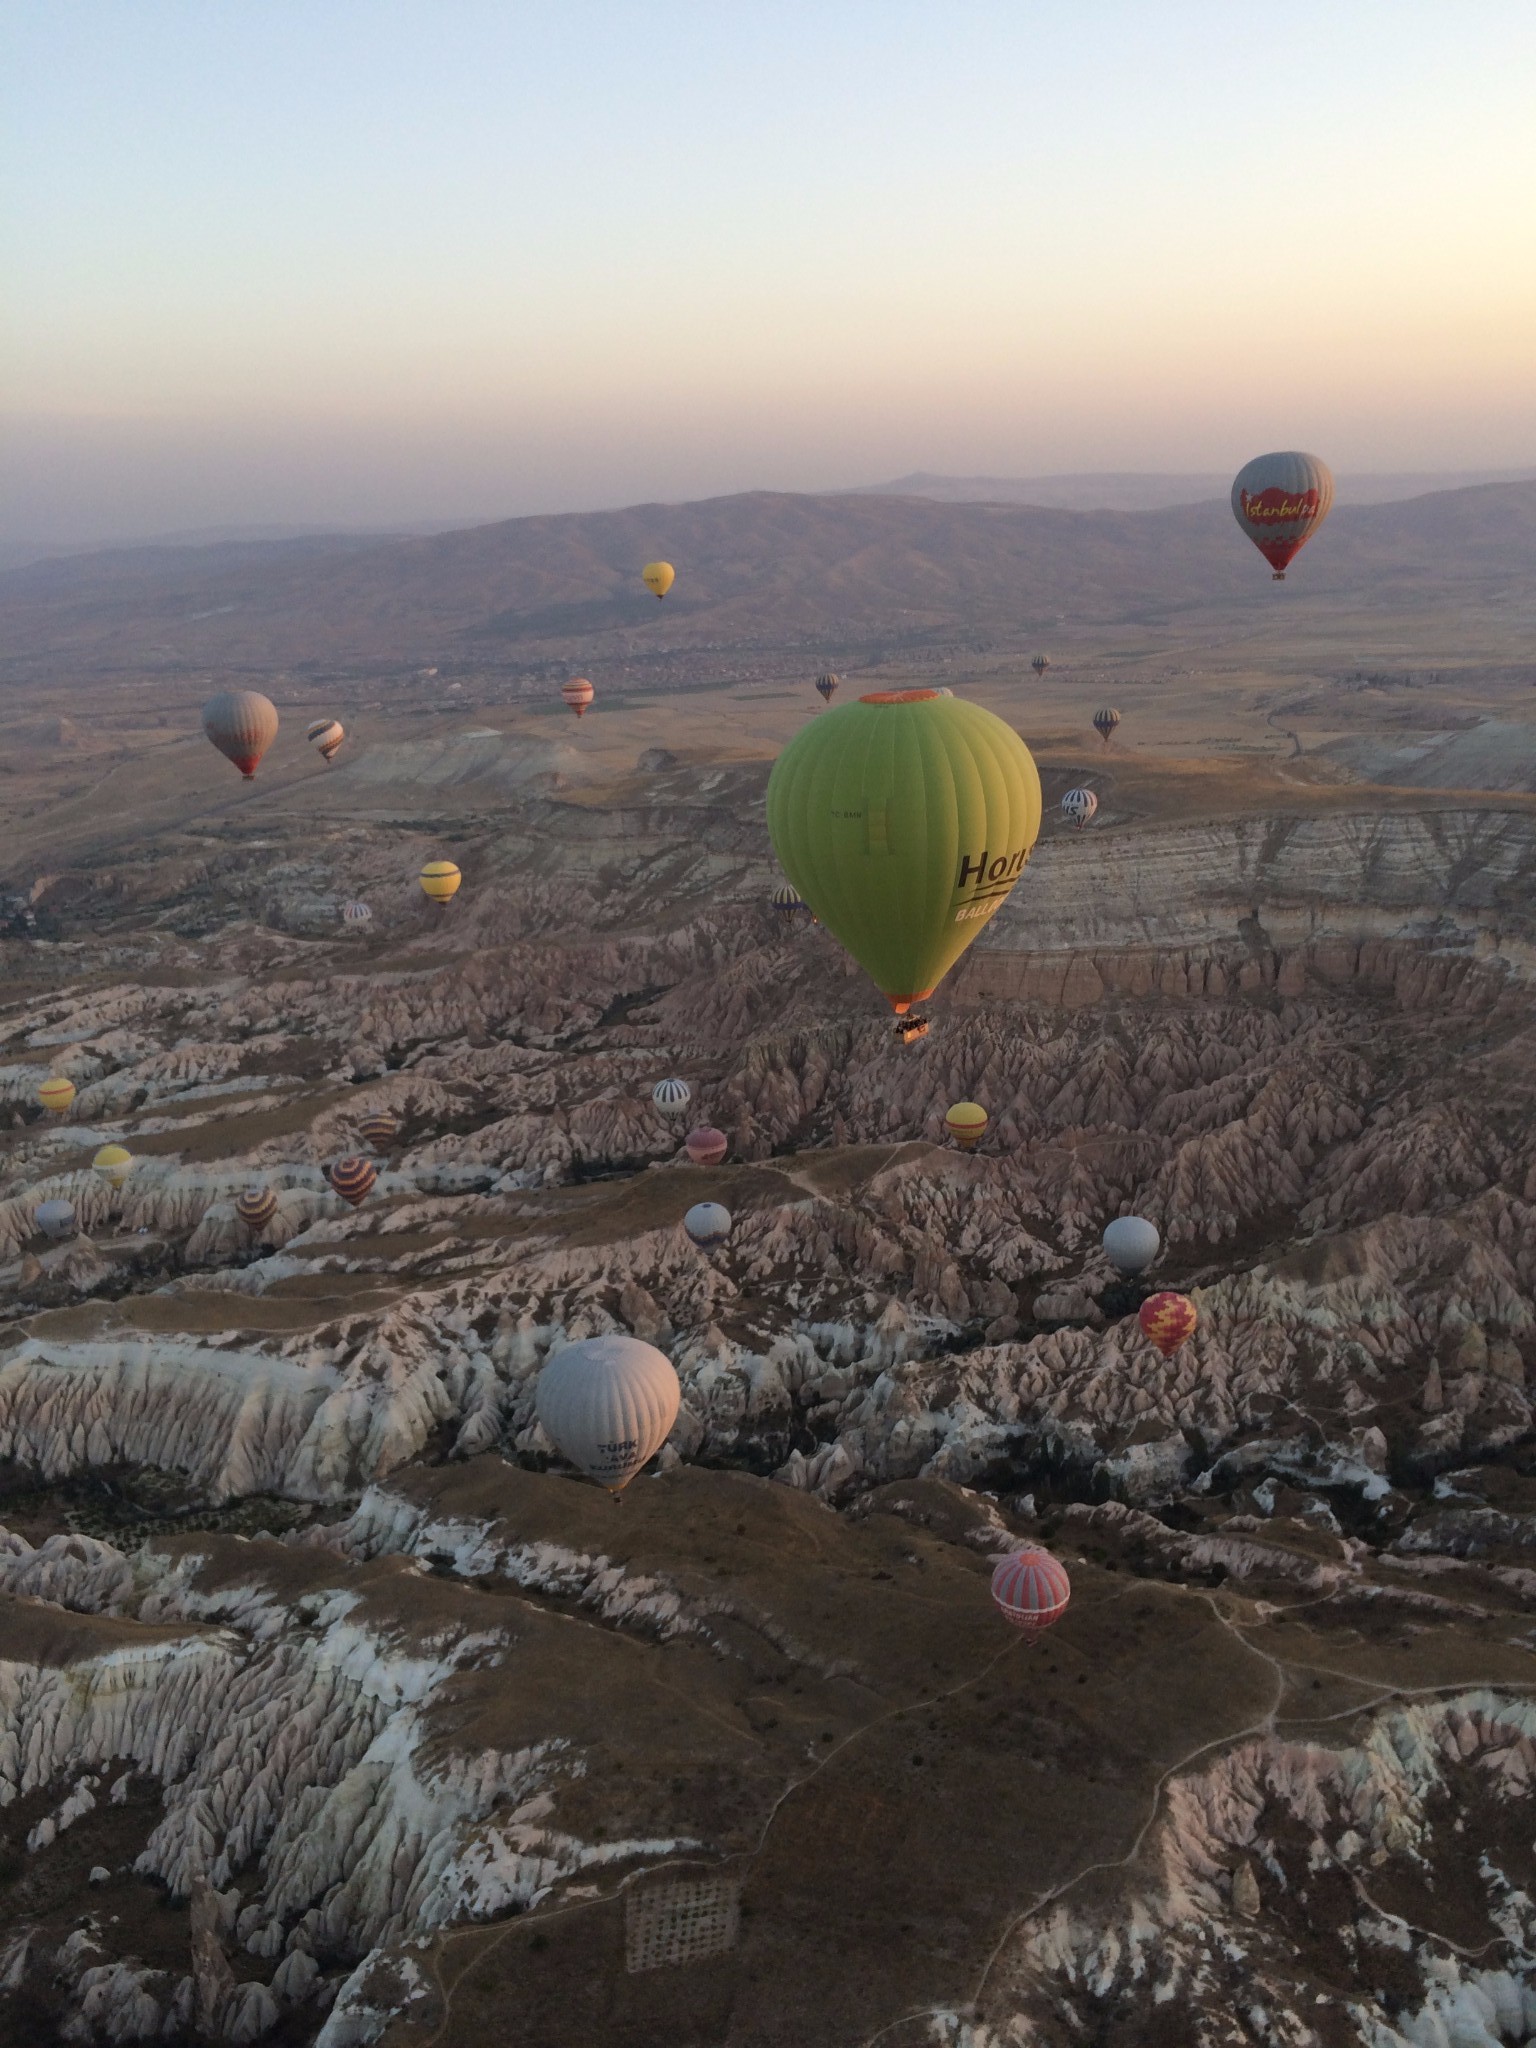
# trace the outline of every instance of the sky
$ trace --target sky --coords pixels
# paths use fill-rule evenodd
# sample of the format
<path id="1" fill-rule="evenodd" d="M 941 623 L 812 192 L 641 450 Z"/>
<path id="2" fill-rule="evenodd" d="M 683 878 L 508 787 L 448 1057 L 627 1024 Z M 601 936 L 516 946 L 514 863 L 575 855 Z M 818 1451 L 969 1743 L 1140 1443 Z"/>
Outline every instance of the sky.
<path id="1" fill-rule="evenodd" d="M 1515 467 L 1536 460 L 1536 6 L 1517 0 L 1323 0 L 1267 10 L 1222 0 L 661 0 L 6 0 L 0 23 L 0 540 L 58 543 L 265 524 L 395 526 L 694 497 L 750 488 L 828 489 L 925 471 L 1006 476 L 1105 470 L 1225 471 L 1267 446 L 1307 446 L 1347 471 Z"/>

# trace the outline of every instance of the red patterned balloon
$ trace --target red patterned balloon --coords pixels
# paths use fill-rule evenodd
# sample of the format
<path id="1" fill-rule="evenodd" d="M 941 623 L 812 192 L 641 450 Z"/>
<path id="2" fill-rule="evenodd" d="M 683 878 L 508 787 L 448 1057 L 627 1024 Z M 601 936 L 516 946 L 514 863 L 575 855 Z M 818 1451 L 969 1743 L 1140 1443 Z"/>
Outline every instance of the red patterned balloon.
<path id="1" fill-rule="evenodd" d="M 1059 1620 L 1070 1602 L 1070 1577 L 1060 1562 L 1044 1549 L 1026 1546 L 1002 1558 L 994 1569 L 990 1586 L 993 1599 L 1006 1620 L 1031 1641 Z"/>
<path id="2" fill-rule="evenodd" d="M 685 1141 L 685 1149 L 690 1162 L 702 1166 L 714 1166 L 723 1162 L 729 1147 L 729 1141 L 724 1133 L 712 1126 L 699 1126 L 689 1133 Z"/>
<path id="3" fill-rule="evenodd" d="M 1160 1292 L 1147 1299 L 1139 1310 L 1138 1321 L 1143 1334 L 1158 1348 L 1165 1358 L 1170 1358 L 1194 1332 L 1198 1322 L 1198 1310 L 1186 1296 L 1173 1292 Z"/>
<path id="4" fill-rule="evenodd" d="M 1238 473 L 1231 490 L 1231 505 L 1238 523 L 1272 567 L 1274 580 L 1284 580 L 1286 568 L 1327 517 L 1335 495 L 1332 473 L 1319 458 L 1301 451 L 1282 451 L 1255 457 Z"/>

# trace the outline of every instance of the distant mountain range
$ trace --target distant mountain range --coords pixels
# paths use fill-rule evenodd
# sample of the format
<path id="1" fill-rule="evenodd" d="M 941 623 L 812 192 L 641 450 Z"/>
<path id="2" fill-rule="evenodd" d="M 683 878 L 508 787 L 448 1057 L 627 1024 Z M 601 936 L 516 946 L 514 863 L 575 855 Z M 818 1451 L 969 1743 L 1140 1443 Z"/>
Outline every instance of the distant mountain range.
<path id="1" fill-rule="evenodd" d="M 673 506 L 513 520 L 430 536 L 379 540 L 353 536 L 120 550 L 39 562 L 0 577 L 0 643 L 6 663 L 67 662 L 93 667 L 293 668 L 454 662 L 493 666 L 552 660 L 649 662 L 725 649 L 805 650 L 809 659 L 966 646 L 1013 647 L 1063 624 L 1155 623 L 1202 606 L 1256 608 L 1273 600 L 1268 573 L 1219 500 L 1151 512 L 1077 511 L 874 492 L 820 496 L 754 493 Z M 1448 590 L 1485 599 L 1529 589 L 1536 556 L 1536 480 L 1442 491 L 1396 503 L 1341 506 L 1292 573 L 1299 602 L 1337 597 L 1419 605 Z M 663 605 L 646 594 L 637 571 L 656 555 L 679 566 L 677 586 Z"/>
<path id="2" fill-rule="evenodd" d="M 1147 511 L 1228 498 L 1232 477 L 1219 473 L 1160 473 L 1138 472 L 1051 475 L 1032 477 L 962 477 L 916 472 L 886 484 L 860 487 L 861 494 L 917 496 L 953 503 L 1012 503 L 1075 511 Z M 1395 502 L 1422 495 L 1481 485 L 1536 480 L 1536 468 L 1433 473 L 1340 473 L 1336 478 L 1339 505 Z"/>

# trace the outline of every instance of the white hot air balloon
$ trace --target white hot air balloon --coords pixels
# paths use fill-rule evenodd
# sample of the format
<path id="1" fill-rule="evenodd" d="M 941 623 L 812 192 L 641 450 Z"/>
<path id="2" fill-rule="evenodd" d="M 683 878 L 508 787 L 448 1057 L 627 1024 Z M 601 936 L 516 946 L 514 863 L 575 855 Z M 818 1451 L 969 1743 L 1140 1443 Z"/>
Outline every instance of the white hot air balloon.
<path id="1" fill-rule="evenodd" d="M 72 1203 L 62 1199 L 50 1199 L 39 1203 L 34 1212 L 34 1222 L 38 1230 L 51 1239 L 59 1240 L 72 1236 L 76 1229 L 76 1215 Z"/>
<path id="2" fill-rule="evenodd" d="M 1080 787 L 1066 791 L 1062 799 L 1061 809 L 1064 817 L 1080 831 L 1091 821 L 1098 808 L 1098 797 L 1091 789 Z"/>
<path id="3" fill-rule="evenodd" d="M 692 1206 L 685 1214 L 683 1221 L 684 1230 L 694 1245 L 702 1250 L 711 1251 L 726 1243 L 732 1228 L 731 1213 L 721 1204 L 714 1202 L 703 1202 Z"/>
<path id="4" fill-rule="evenodd" d="M 677 1077 L 670 1077 L 658 1082 L 652 1089 L 652 1101 L 657 1110 L 665 1117 L 679 1117 L 686 1111 L 691 1100 L 691 1090 L 687 1082 Z"/>
<path id="5" fill-rule="evenodd" d="M 341 915 L 344 923 L 359 925 L 372 921 L 372 912 L 368 905 L 360 901 L 350 901 L 342 907 Z"/>
<path id="6" fill-rule="evenodd" d="M 1150 1266 L 1160 1250 L 1160 1236 L 1155 1226 L 1143 1217 L 1120 1217 L 1110 1223 L 1103 1234 L 1103 1248 L 1111 1264 L 1123 1275 L 1136 1276 Z"/>
<path id="7" fill-rule="evenodd" d="M 612 1333 L 569 1344 L 549 1358 L 539 1375 L 535 1395 L 538 1420 L 565 1458 L 616 1496 L 662 1446 L 677 1416 L 681 1387 L 670 1360 L 656 1348 L 624 1333 Z"/>

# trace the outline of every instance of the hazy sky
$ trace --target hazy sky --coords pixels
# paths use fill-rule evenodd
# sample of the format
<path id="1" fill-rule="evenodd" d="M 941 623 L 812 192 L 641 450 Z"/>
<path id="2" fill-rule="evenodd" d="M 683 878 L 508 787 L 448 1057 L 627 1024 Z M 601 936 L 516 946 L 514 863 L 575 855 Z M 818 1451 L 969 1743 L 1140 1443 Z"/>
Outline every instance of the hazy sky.
<path id="1" fill-rule="evenodd" d="M 61 540 L 260 522 L 390 523 L 877 480 L 916 469 L 1002 475 L 1090 469 L 1222 469 L 1269 445 L 1306 445 L 1357 471 L 1536 463 L 1536 7 L 1528 0 L 1318 0 L 1268 10 L 1224 0 L 660 0 L 4 0 L 0 69 L 6 537 Z"/>

